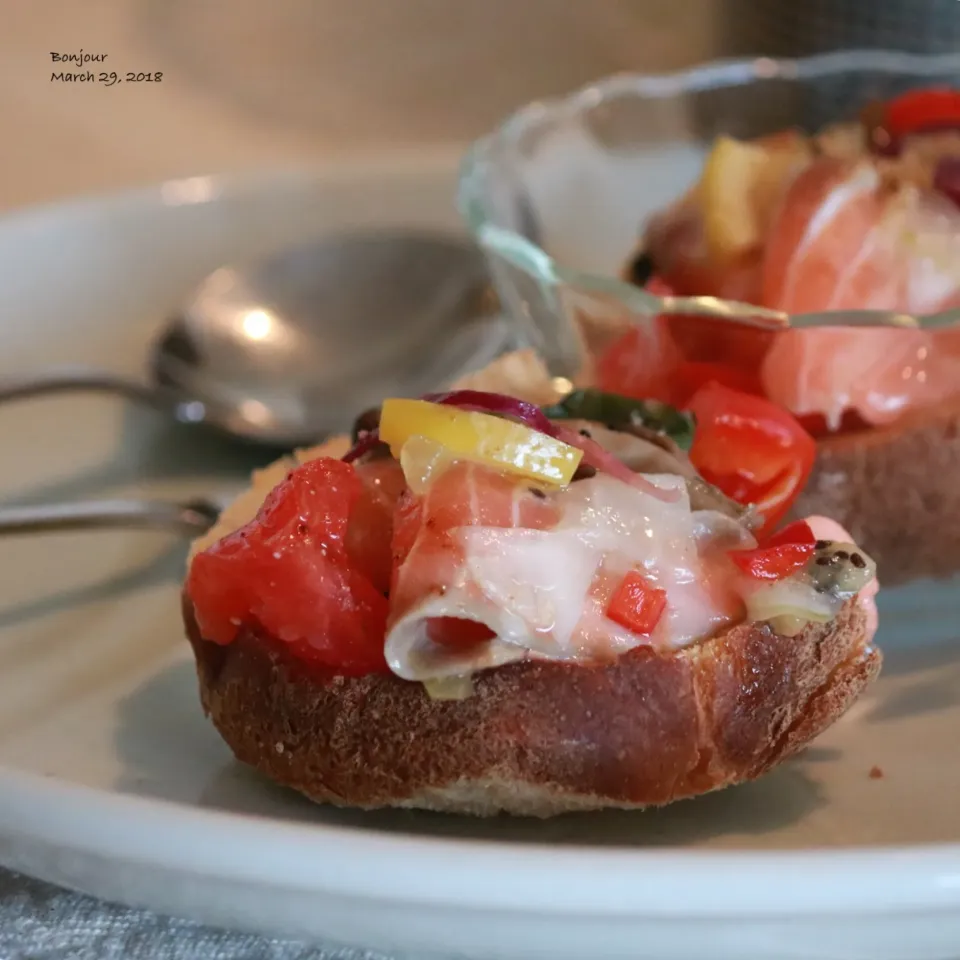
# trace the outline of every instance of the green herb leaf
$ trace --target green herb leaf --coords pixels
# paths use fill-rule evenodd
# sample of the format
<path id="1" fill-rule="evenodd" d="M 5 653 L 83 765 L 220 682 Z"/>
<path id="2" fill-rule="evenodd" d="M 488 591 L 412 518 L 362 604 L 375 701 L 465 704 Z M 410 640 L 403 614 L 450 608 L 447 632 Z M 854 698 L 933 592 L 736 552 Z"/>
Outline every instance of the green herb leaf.
<path id="1" fill-rule="evenodd" d="M 695 420 L 692 414 L 680 411 L 670 405 L 654 400 L 639 400 L 594 389 L 574 390 L 558 403 L 542 407 L 543 412 L 552 419 L 584 419 L 607 425 L 612 429 L 625 429 L 632 425 L 640 425 L 667 435 L 682 449 L 689 450 L 692 443 L 695 427 Z"/>

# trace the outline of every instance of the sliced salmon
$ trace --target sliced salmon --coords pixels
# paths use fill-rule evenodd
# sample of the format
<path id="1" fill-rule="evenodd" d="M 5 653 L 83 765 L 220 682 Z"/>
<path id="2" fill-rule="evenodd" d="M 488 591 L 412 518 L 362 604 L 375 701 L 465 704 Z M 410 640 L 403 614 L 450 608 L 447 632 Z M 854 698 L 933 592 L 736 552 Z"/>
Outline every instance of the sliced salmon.
<path id="1" fill-rule="evenodd" d="M 790 181 L 769 220 L 769 229 L 753 278 L 745 285 L 741 264 L 721 279 L 707 256 L 696 190 L 654 220 L 647 235 L 658 271 L 664 263 L 671 286 L 681 295 L 735 296 L 794 315 L 839 310 L 874 309 L 924 315 L 960 306 L 960 208 L 918 177 L 893 176 L 889 164 L 855 150 L 830 152 L 812 159 Z M 605 385 L 634 395 L 644 389 L 663 399 L 683 403 L 689 378 L 709 376 L 748 392 L 761 392 L 821 429 L 836 430 L 849 423 L 881 424 L 894 420 L 912 407 L 940 402 L 960 392 L 960 334 L 950 331 L 934 334 L 908 329 L 811 328 L 761 336 L 713 321 L 670 318 L 670 336 L 645 343 L 622 341 L 599 365 Z"/>
<path id="2" fill-rule="evenodd" d="M 795 179 L 773 221 L 764 254 L 762 304 L 791 314 L 848 309 L 899 310 L 912 313 L 932 313 L 957 300 L 960 287 L 960 211 L 944 197 L 911 184 L 886 185 L 873 161 L 820 157 Z"/>
<path id="3" fill-rule="evenodd" d="M 394 526 L 394 575 L 385 652 L 392 669 L 405 679 L 458 675 L 536 655 L 561 660 L 612 658 L 641 643 L 672 646 L 712 632 L 742 614 L 742 602 L 730 582 L 731 569 L 724 554 L 709 550 L 712 538 L 729 529 L 729 519 L 706 512 L 693 516 L 682 478 L 664 476 L 656 481 L 677 495 L 667 500 L 602 472 L 561 489 L 544 490 L 476 463 L 456 462 L 431 478 L 422 495 L 410 491 L 399 500 Z M 614 591 L 631 570 L 639 570 L 667 595 L 666 613 L 650 635 L 638 636 L 605 615 Z"/>
<path id="4" fill-rule="evenodd" d="M 935 347 L 933 336 L 920 330 L 882 329 L 865 330 L 835 328 L 787 331 L 777 339 L 764 361 L 763 384 L 767 397 L 802 417 L 822 414 L 828 430 L 835 431 L 841 427 L 845 412 L 852 411 L 868 424 L 879 425 L 894 421 L 912 406 L 936 404 L 956 392 L 960 381 L 960 364 L 956 358 Z"/>
<path id="5" fill-rule="evenodd" d="M 874 163 L 825 157 L 813 162 L 791 187 L 768 242 L 764 267 L 764 304 L 793 313 L 869 308 L 925 315 L 960 303 L 960 212 L 943 197 L 910 184 L 886 187 Z M 870 425 L 892 422 L 910 407 L 940 402 L 958 390 L 960 368 L 946 338 L 915 329 L 862 329 L 838 327 L 791 331 L 778 337 L 764 360 L 761 378 L 766 395 L 801 416 L 822 414 L 829 430 L 839 429 L 845 412 L 852 411 Z"/>
<path id="6" fill-rule="evenodd" d="M 393 582 L 390 593 L 392 620 L 402 616 L 412 604 L 427 595 L 445 590 L 450 582 L 451 572 L 462 564 L 464 553 L 462 542 L 455 532 L 465 527 L 548 529 L 557 523 L 561 514 L 554 502 L 539 489 L 516 477 L 511 477 L 479 464 L 461 461 L 444 470 L 430 485 L 425 494 L 419 497 L 408 491 L 397 506 L 393 528 Z"/>

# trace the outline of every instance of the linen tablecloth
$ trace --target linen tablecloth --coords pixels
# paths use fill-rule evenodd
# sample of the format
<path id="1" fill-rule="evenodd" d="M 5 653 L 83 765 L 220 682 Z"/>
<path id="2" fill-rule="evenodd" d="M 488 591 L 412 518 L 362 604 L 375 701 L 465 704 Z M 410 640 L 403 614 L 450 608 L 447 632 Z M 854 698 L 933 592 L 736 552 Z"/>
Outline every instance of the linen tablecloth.
<path id="1" fill-rule="evenodd" d="M 0 960 L 173 960 L 389 960 L 384 954 L 356 949 L 310 945 L 212 929 L 188 922 L 108 904 L 5 871 L 0 871 Z"/>

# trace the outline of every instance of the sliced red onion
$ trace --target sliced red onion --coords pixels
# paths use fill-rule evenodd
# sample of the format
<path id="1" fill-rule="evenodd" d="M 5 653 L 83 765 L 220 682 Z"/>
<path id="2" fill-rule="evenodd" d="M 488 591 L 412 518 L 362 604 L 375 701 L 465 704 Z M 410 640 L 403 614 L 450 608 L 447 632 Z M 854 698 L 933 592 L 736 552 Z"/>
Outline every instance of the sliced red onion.
<path id="1" fill-rule="evenodd" d="M 554 424 L 537 405 L 501 394 L 471 390 L 458 390 L 424 395 L 421 399 L 472 411 L 510 416 L 535 430 L 575 447 L 583 451 L 583 461 L 598 470 L 615 477 L 665 502 L 675 502 L 679 497 L 679 491 L 662 489 L 631 470 L 595 441 L 567 428 Z M 380 442 L 378 430 L 374 430 L 363 435 L 349 452 L 342 458 L 344 462 L 352 462 L 371 450 Z"/>
<path id="2" fill-rule="evenodd" d="M 933 181 L 934 188 L 946 196 L 958 206 L 960 206 L 960 155 L 948 155 L 940 158 L 935 169 Z"/>
<path id="3" fill-rule="evenodd" d="M 352 448 L 341 458 L 343 462 L 350 463 L 358 459 L 376 447 L 380 442 L 379 431 L 375 429 L 362 434 Z"/>
<path id="4" fill-rule="evenodd" d="M 636 488 L 665 502 L 677 502 L 680 497 L 680 491 L 663 489 L 652 483 L 640 474 L 636 473 L 607 451 L 596 441 L 568 428 L 554 426 L 556 438 L 583 451 L 583 462 Z"/>
<path id="5" fill-rule="evenodd" d="M 880 125 L 871 129 L 868 135 L 869 150 L 876 155 L 891 158 L 899 156 L 902 151 L 903 145 L 902 138 L 894 137 L 884 126 Z"/>
<path id="6" fill-rule="evenodd" d="M 429 394 L 423 397 L 423 400 L 455 406 L 462 409 L 499 414 L 515 418 L 531 428 L 551 436 L 556 437 L 556 429 L 553 424 L 537 405 L 532 403 L 496 393 L 472 390 L 457 390 L 445 393 Z"/>

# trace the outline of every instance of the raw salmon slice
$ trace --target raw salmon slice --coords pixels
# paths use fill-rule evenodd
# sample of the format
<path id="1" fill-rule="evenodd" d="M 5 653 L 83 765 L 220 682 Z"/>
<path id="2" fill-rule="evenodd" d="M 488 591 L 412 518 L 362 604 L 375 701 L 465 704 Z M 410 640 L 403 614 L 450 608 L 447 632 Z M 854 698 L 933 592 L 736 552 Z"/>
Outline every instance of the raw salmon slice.
<path id="1" fill-rule="evenodd" d="M 561 513 L 552 500 L 526 481 L 503 474 L 479 464 L 462 461 L 454 463 L 433 480 L 424 495 L 418 497 L 408 490 L 396 507 L 393 530 L 393 582 L 391 590 L 391 621 L 401 617 L 411 605 L 427 595 L 445 590 L 450 582 L 451 572 L 463 564 L 464 546 L 454 532 L 465 527 L 548 529 L 558 523 Z"/>
<path id="2" fill-rule="evenodd" d="M 913 180 L 887 178 L 873 159 L 855 155 L 825 155 L 814 159 L 792 180 L 771 220 L 754 301 L 791 314 L 837 310 L 876 309 L 922 315 L 960 306 L 960 211 L 949 199 Z M 856 421 L 879 425 L 895 419 L 911 407 L 941 402 L 960 390 L 960 333 L 842 328 L 799 330 L 747 339 L 747 333 L 712 322 L 673 318 L 669 337 L 642 343 L 640 333 L 630 332 L 600 363 L 600 374 L 607 387 L 636 395 L 644 390 L 669 402 L 684 403 L 689 379 L 713 378 L 747 392 L 762 392 L 794 413 L 831 430 L 839 429 L 849 415 Z M 693 193 L 656 219 L 648 234 L 678 293 L 730 295 L 706 262 Z M 735 268 L 728 284 L 738 288 L 744 275 Z"/>
<path id="3" fill-rule="evenodd" d="M 935 312 L 956 301 L 960 292 L 960 211 L 944 197 L 911 184 L 885 185 L 874 162 L 822 157 L 812 162 L 791 185 L 779 214 L 774 218 L 766 247 L 763 270 L 763 305 L 794 314 L 843 309 L 899 310 L 919 314 Z"/>
<path id="4" fill-rule="evenodd" d="M 853 411 L 868 424 L 877 425 L 892 422 L 911 406 L 935 404 L 956 393 L 960 378 L 960 363 L 957 358 L 936 346 L 932 335 L 923 331 L 906 329 L 882 329 L 864 330 L 834 328 L 789 331 L 779 336 L 764 361 L 763 382 L 766 396 L 800 417 L 822 414 L 830 431 L 840 429 L 846 411 Z"/>
<path id="5" fill-rule="evenodd" d="M 762 303 L 766 306 L 794 313 L 840 308 L 864 308 L 891 297 L 890 278 L 899 276 L 900 270 L 891 270 L 893 251 L 877 244 L 874 234 L 883 217 L 883 205 L 877 191 L 881 181 L 874 165 L 823 157 L 811 163 L 796 179 L 788 191 L 779 215 L 774 218 L 764 255 Z"/>
<path id="6" fill-rule="evenodd" d="M 399 502 L 394 527 L 394 576 L 386 643 L 387 660 L 392 670 L 407 680 L 461 675 L 536 655 L 563 660 L 611 659 L 640 644 L 673 645 L 710 633 L 741 613 L 742 602 L 736 594 L 725 555 L 712 553 L 706 561 L 699 548 L 718 535 L 715 523 L 729 529 L 729 518 L 691 512 L 682 477 L 659 477 L 658 484 L 677 494 L 667 499 L 602 472 L 561 489 L 541 490 L 475 463 L 455 462 L 431 477 L 421 495 L 416 484 Z M 634 569 L 667 594 L 667 610 L 649 636 L 636 634 L 607 617 L 607 604 L 624 577 Z"/>
<path id="7" fill-rule="evenodd" d="M 794 182 L 768 241 L 764 271 L 764 297 L 766 305 L 794 313 L 849 309 L 897 310 L 919 315 L 942 310 L 960 303 L 960 211 L 942 197 L 909 184 L 886 188 L 872 162 L 819 158 Z M 800 416 L 822 414 L 830 430 L 839 429 L 845 411 L 852 411 L 869 424 L 889 423 L 910 407 L 938 403 L 957 391 L 959 367 L 946 339 L 919 330 L 834 328 L 791 331 L 778 337 L 763 362 L 762 381 L 766 395 Z"/>

